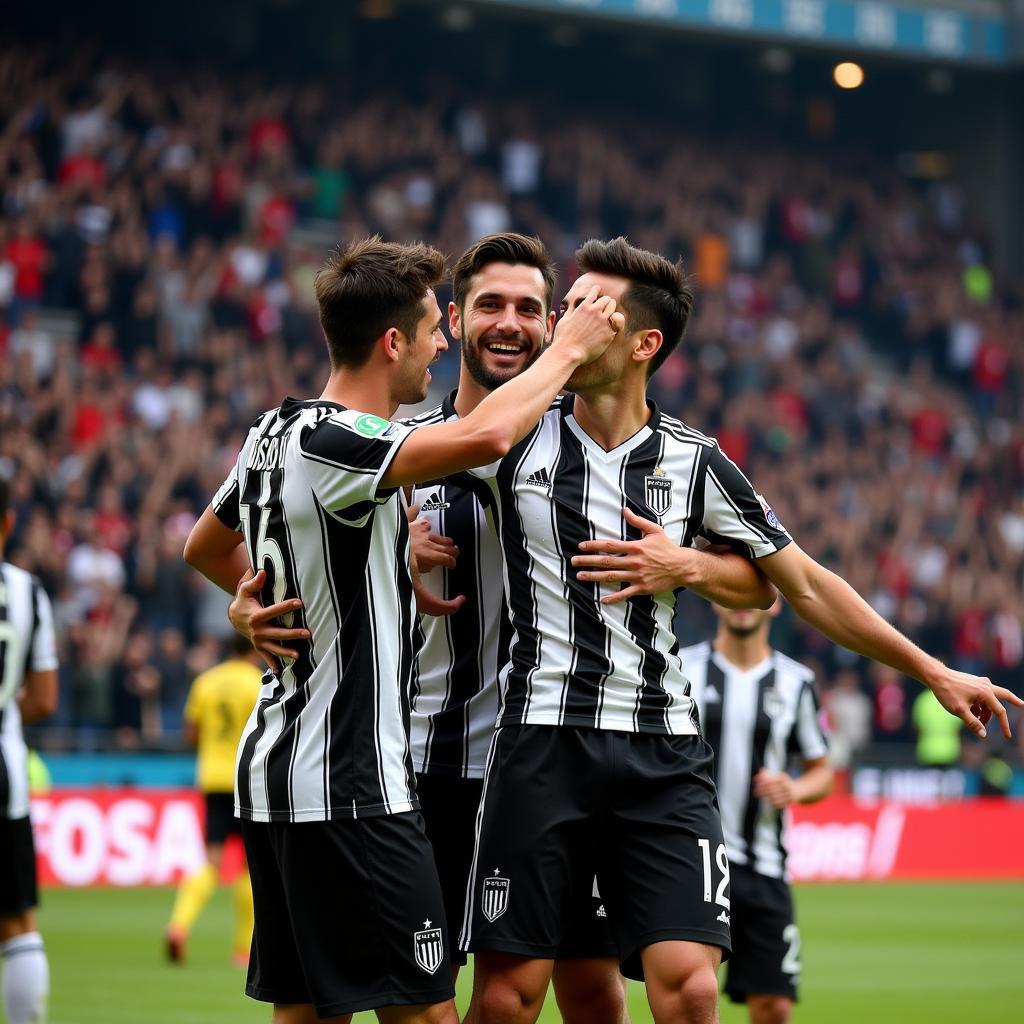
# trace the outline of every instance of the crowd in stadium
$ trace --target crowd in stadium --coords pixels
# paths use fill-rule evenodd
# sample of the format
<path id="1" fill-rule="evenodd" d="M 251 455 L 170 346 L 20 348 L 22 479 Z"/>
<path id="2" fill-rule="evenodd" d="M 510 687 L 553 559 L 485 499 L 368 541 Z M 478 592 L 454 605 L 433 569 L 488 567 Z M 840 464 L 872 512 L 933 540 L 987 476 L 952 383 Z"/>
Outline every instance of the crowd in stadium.
<path id="1" fill-rule="evenodd" d="M 329 86 L 92 63 L 90 56 L 23 49 L 0 50 L 0 472 L 12 476 L 18 523 L 8 555 L 40 576 L 54 601 L 61 641 L 62 705 L 49 743 L 74 745 L 175 746 L 188 681 L 215 659 L 226 632 L 225 600 L 181 561 L 183 539 L 225 474 L 250 421 L 287 394 L 318 394 L 327 369 L 310 282 L 330 242 L 376 232 L 395 240 L 425 239 L 454 255 L 487 232 L 512 229 L 540 235 L 563 262 L 563 287 L 572 279 L 571 252 L 587 236 L 623 234 L 655 252 L 683 255 L 697 286 L 697 312 L 683 347 L 658 374 L 651 394 L 666 410 L 714 436 L 759 486 L 799 544 L 850 581 L 884 616 L 930 651 L 1020 691 L 1024 675 L 1024 426 L 1016 415 L 1024 394 L 1024 310 L 1021 291 L 1000 280 L 956 181 L 918 181 L 863 153 L 733 144 L 636 117 L 627 136 L 605 117 L 527 97 L 516 104 L 461 98 L 438 85 L 420 100 L 338 98 Z M 820 636 L 790 623 L 781 648 L 820 665 L 825 694 L 870 719 L 873 739 L 909 740 L 915 684 L 837 653 Z M 679 625 L 684 643 L 707 637 L 711 621 L 690 601 Z M 452 353 L 437 378 L 450 384 L 458 362 Z"/>

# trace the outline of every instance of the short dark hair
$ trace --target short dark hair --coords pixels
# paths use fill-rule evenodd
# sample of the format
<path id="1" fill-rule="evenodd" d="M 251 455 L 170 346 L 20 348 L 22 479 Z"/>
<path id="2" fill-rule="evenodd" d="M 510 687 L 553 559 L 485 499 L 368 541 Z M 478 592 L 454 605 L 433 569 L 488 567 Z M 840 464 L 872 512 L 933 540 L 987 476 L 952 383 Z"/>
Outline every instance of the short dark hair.
<path id="1" fill-rule="evenodd" d="M 0 530 L 2 530 L 4 525 L 3 521 L 5 518 L 10 507 L 10 484 L 8 480 L 4 475 L 0 474 Z"/>
<path id="2" fill-rule="evenodd" d="M 662 332 L 663 345 L 650 361 L 649 377 L 656 372 L 683 338 L 693 306 L 694 294 L 680 259 L 673 263 L 661 255 L 635 247 L 622 236 L 608 241 L 592 239 L 584 243 L 574 255 L 580 272 L 591 272 L 626 278 L 630 283 L 622 301 L 626 318 L 626 332 L 655 328 Z"/>
<path id="3" fill-rule="evenodd" d="M 407 245 L 383 242 L 378 235 L 351 243 L 333 252 L 315 277 L 314 288 L 332 367 L 360 367 L 369 359 L 374 341 L 393 326 L 412 339 L 417 324 L 424 314 L 423 298 L 426 292 L 444 278 L 446 261 L 440 252 L 422 243 Z"/>
<path id="4" fill-rule="evenodd" d="M 545 285 L 545 313 L 551 309 L 556 275 L 556 268 L 544 244 L 539 238 L 512 232 L 505 232 L 485 236 L 464 252 L 455 265 L 453 272 L 453 299 L 457 308 L 463 310 L 472 277 L 490 263 L 521 264 L 533 267 L 540 271 Z"/>

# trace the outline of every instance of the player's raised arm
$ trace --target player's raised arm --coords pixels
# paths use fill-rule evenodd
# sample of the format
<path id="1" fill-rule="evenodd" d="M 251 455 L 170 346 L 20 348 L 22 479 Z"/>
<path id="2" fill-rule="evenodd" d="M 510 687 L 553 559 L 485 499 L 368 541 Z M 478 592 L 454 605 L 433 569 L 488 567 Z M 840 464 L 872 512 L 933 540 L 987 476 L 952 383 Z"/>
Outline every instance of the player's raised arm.
<path id="1" fill-rule="evenodd" d="M 759 560 L 759 565 L 790 603 L 797 614 L 835 642 L 855 652 L 883 663 L 918 680 L 930 689 L 947 711 L 963 720 L 973 732 L 983 739 L 986 735 L 985 725 L 994 713 L 1005 736 L 1011 736 L 1008 718 L 1002 700 L 1023 708 L 1024 701 L 1007 689 L 993 684 L 989 679 L 954 670 L 922 650 L 885 620 L 845 581 L 815 561 L 794 543 Z"/>
<path id="2" fill-rule="evenodd" d="M 611 297 L 601 295 L 596 285 L 579 305 L 565 314 L 559 322 L 551 345 L 529 369 L 485 398 L 475 410 L 464 418 L 417 429 L 406 439 L 390 463 L 381 481 L 381 487 L 391 488 L 444 476 L 496 461 L 505 455 L 539 420 L 576 368 L 599 356 L 624 326 L 624 317 Z"/>

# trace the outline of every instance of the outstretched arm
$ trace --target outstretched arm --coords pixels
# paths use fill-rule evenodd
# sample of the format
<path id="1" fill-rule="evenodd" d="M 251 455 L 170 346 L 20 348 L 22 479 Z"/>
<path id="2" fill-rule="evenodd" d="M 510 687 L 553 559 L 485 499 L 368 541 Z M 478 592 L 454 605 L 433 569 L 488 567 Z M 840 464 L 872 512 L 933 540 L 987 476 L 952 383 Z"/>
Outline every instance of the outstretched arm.
<path id="1" fill-rule="evenodd" d="M 933 691 L 945 709 L 964 721 L 973 732 L 983 739 L 986 735 L 985 725 L 994 713 L 1005 736 L 1010 737 L 1008 717 L 1001 700 L 1024 708 L 1024 700 L 1002 687 L 993 685 L 989 679 L 953 670 L 922 650 L 883 619 L 842 579 L 813 560 L 795 542 L 758 560 L 759 566 L 778 588 L 799 616 L 841 646 L 887 665 L 918 680 Z"/>
<path id="2" fill-rule="evenodd" d="M 618 590 L 601 598 L 603 604 L 617 603 L 639 595 L 661 593 L 684 587 L 713 602 L 729 608 L 770 608 L 776 598 L 776 591 L 765 575 L 750 561 L 722 546 L 701 550 L 680 547 L 673 542 L 661 527 L 626 508 L 623 513 L 627 523 L 642 533 L 641 539 L 632 541 L 612 540 L 583 541 L 580 545 L 581 554 L 572 557 L 572 564 L 581 570 L 578 579 L 603 584 L 626 584 Z"/>

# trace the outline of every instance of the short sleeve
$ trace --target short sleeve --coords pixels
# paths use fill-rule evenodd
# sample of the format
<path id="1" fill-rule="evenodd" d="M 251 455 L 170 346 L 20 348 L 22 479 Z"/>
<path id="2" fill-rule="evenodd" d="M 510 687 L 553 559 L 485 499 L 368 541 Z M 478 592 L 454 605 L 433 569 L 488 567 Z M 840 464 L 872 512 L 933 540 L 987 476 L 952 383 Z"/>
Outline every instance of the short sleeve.
<path id="1" fill-rule="evenodd" d="M 49 671 L 57 669 L 58 662 L 52 610 L 48 596 L 39 582 L 33 579 L 33 593 L 35 625 L 28 667 L 33 671 Z"/>
<path id="2" fill-rule="evenodd" d="M 829 738 L 824 723 L 824 717 L 813 682 L 809 681 L 802 686 L 798 703 L 796 719 L 794 725 L 793 746 L 795 750 L 804 761 L 817 759 L 826 755 L 829 750 Z"/>
<path id="3" fill-rule="evenodd" d="M 218 520 L 230 529 L 236 532 L 242 532 L 241 517 L 239 508 L 240 502 L 240 464 L 243 453 L 239 453 L 234 466 L 211 500 L 211 508 Z"/>
<path id="4" fill-rule="evenodd" d="M 381 480 L 401 446 L 415 428 L 401 423 L 392 423 L 380 417 L 351 410 L 345 410 L 334 414 L 307 429 L 300 440 L 300 452 L 307 477 L 319 503 L 329 511 L 349 520 L 361 519 L 370 511 L 373 504 L 383 503 L 393 495 L 398 488 L 381 488 Z"/>
<path id="5" fill-rule="evenodd" d="M 757 494 L 741 470 L 715 445 L 708 459 L 705 476 L 704 511 L 701 532 L 711 540 L 735 546 L 739 545 L 752 559 L 772 554 L 789 544 L 792 539 L 764 498 Z"/>

